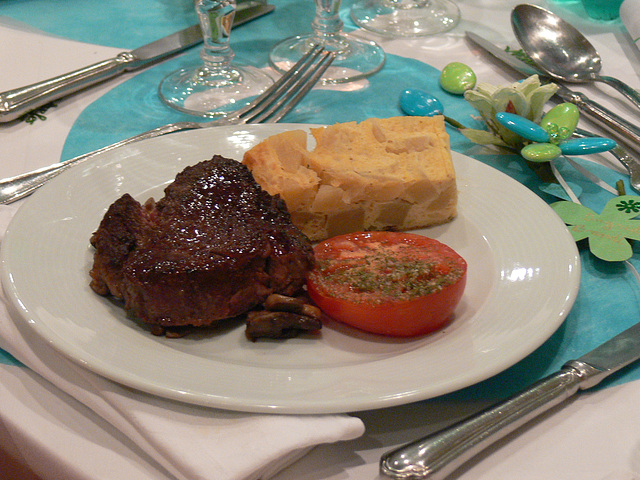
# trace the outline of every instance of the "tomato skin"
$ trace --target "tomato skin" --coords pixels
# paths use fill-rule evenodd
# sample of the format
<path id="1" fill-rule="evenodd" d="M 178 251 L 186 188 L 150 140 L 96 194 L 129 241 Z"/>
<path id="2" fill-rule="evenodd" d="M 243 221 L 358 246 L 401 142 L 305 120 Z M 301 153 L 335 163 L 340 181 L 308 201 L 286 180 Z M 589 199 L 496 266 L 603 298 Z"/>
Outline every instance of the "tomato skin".
<path id="1" fill-rule="evenodd" d="M 402 242 L 408 243 L 419 252 L 421 248 L 428 248 L 430 253 L 423 254 L 436 262 L 441 257 L 459 268 L 461 273 L 452 282 L 436 291 L 406 300 L 387 299 L 377 302 L 371 302 L 369 298 L 362 301 L 333 295 L 323 282 L 323 278 L 314 270 L 308 278 L 307 283 L 308 294 L 311 298 L 324 313 L 333 319 L 370 333 L 399 337 L 410 337 L 428 334 L 442 327 L 448 323 L 463 294 L 467 276 L 467 264 L 455 251 L 437 241 L 419 235 L 395 232 L 358 232 L 353 234 L 342 235 L 321 243 L 314 248 L 317 256 L 325 259 L 333 255 L 339 255 L 341 244 L 352 241 L 356 243 L 369 240 L 387 245 Z M 446 275 L 450 270 L 448 264 L 443 262 L 436 265 L 434 269 L 438 275 Z"/>

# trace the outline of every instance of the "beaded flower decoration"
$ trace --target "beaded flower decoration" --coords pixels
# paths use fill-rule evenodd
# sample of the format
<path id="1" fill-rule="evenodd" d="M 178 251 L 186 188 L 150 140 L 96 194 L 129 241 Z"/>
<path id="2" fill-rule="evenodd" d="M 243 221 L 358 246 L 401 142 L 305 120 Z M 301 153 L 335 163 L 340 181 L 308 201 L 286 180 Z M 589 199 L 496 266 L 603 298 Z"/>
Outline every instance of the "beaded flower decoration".
<path id="1" fill-rule="evenodd" d="M 604 152 L 616 147 L 616 141 L 607 138 L 597 137 L 571 138 L 575 131 L 579 118 L 579 112 L 576 106 L 570 103 L 562 103 L 549 110 L 542 118 L 539 125 L 525 118 L 515 114 L 506 112 L 496 113 L 495 118 L 502 125 L 511 131 L 532 142 L 526 145 L 521 149 L 520 154 L 529 161 L 538 162 L 552 161 L 562 155 L 579 155 Z"/>

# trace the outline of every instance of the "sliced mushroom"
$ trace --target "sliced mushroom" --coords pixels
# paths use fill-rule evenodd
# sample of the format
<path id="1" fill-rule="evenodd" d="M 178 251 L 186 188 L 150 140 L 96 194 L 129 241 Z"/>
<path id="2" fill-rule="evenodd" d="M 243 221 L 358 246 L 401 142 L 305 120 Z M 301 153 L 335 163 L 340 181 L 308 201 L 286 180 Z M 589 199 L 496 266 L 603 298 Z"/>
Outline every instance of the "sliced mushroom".
<path id="1" fill-rule="evenodd" d="M 312 331 L 321 329 L 322 324 L 319 319 L 300 314 L 283 311 L 275 311 L 263 310 L 261 311 L 253 311 L 248 314 L 245 333 L 249 339 L 254 340 L 261 338 L 270 338 L 274 339 L 283 338 L 293 338 L 304 332 Z"/>

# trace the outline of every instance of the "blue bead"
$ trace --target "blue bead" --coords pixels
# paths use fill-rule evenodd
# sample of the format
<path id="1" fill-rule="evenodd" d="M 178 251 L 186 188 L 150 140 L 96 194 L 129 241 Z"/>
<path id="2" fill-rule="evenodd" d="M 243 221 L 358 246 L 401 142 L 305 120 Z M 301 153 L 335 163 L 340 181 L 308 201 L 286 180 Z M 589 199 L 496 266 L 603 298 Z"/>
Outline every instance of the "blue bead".
<path id="1" fill-rule="evenodd" d="M 604 152 L 610 150 L 616 146 L 616 142 L 610 139 L 598 137 L 590 137 L 588 138 L 580 138 L 572 139 L 560 144 L 561 151 L 565 155 L 581 155 Z"/>
<path id="2" fill-rule="evenodd" d="M 415 89 L 407 89 L 401 93 L 400 100 L 400 105 L 403 112 L 408 115 L 413 116 L 429 116 L 440 115 L 444 112 L 444 108 L 442 104 L 437 98 L 423 90 Z"/>
<path id="3" fill-rule="evenodd" d="M 505 112 L 500 112 L 495 115 L 498 122 L 513 132 L 529 140 L 540 143 L 548 142 L 550 138 L 547 132 L 541 127 L 533 122 L 518 115 Z"/>

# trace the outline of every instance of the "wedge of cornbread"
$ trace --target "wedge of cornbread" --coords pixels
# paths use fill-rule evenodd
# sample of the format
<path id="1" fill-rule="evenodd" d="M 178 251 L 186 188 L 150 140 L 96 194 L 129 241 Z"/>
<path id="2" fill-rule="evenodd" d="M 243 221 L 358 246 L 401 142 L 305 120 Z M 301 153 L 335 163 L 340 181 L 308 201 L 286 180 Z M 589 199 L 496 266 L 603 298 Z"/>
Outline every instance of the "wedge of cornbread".
<path id="1" fill-rule="evenodd" d="M 281 195 L 291 214 L 293 223 L 314 241 L 353 231 L 368 230 L 407 230 L 444 223 L 455 217 L 457 205 L 456 178 L 443 116 L 431 117 L 396 117 L 384 119 L 371 118 L 360 123 L 352 122 L 310 129 L 316 145 L 310 150 L 307 145 L 310 136 L 302 130 L 289 131 L 268 138 L 244 154 L 243 163 L 247 165 L 260 185 L 272 195 Z"/>

